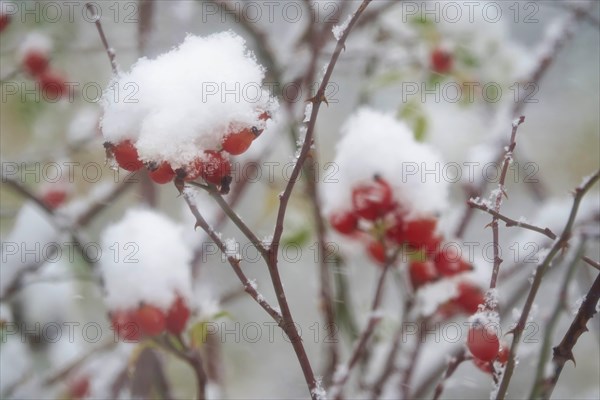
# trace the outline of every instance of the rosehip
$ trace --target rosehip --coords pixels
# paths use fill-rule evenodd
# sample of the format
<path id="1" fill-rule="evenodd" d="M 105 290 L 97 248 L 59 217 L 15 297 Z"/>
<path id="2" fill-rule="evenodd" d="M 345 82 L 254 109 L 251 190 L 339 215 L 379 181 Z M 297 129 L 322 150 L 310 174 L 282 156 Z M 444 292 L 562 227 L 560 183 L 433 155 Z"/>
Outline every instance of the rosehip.
<path id="1" fill-rule="evenodd" d="M 161 334 L 165 329 L 165 315 L 163 311 L 156 307 L 148 304 L 144 304 L 135 312 L 135 320 L 143 334 L 147 336 L 155 336 Z"/>
<path id="2" fill-rule="evenodd" d="M 464 312 L 468 314 L 472 314 L 478 311 L 478 306 L 484 303 L 484 295 L 480 288 L 468 282 L 460 282 L 457 287 L 458 291 L 458 296 L 453 300 Z"/>
<path id="3" fill-rule="evenodd" d="M 472 266 L 461 258 L 460 250 L 455 246 L 444 246 L 434 257 L 434 261 L 439 274 L 443 276 L 453 276 L 460 273 L 472 270 Z"/>
<path id="4" fill-rule="evenodd" d="M 369 254 L 372 259 L 381 265 L 385 265 L 386 261 L 386 254 L 384 245 L 378 241 L 371 241 L 368 245 L 367 249 Z"/>
<path id="5" fill-rule="evenodd" d="M 491 361 L 498 356 L 500 346 L 498 338 L 494 332 L 483 326 L 473 326 L 468 330 L 467 346 L 473 356 L 483 361 Z"/>
<path id="6" fill-rule="evenodd" d="M 332 214 L 330 218 L 330 223 L 333 228 L 340 233 L 348 235 L 354 233 L 358 226 L 358 220 L 355 214 L 351 212 L 345 211 L 347 212 L 340 212 Z"/>
<path id="7" fill-rule="evenodd" d="M 482 371 L 491 375 L 494 371 L 493 366 L 493 361 L 483 361 L 477 358 L 473 358 L 473 362 L 475 366 L 476 366 Z M 503 365 L 508 361 L 509 353 L 508 347 L 505 343 L 501 343 L 498 355 L 495 360 L 496 361 Z"/>
<path id="8" fill-rule="evenodd" d="M 417 289 L 426 284 L 430 282 L 434 281 L 438 279 L 438 275 L 434 265 L 431 261 L 427 260 L 422 262 L 420 261 L 412 261 L 409 265 L 409 273 L 413 289 Z"/>
<path id="9" fill-rule="evenodd" d="M 22 63 L 23 68 L 25 72 L 32 76 L 37 76 L 46 71 L 49 65 L 49 60 L 47 54 L 39 51 L 32 50 L 26 53 L 23 58 Z"/>
<path id="10" fill-rule="evenodd" d="M 156 168 L 149 171 L 149 177 L 155 182 L 159 184 L 165 184 L 172 181 L 175 177 L 175 173 L 168 162 L 161 162 Z"/>
<path id="11" fill-rule="evenodd" d="M 437 48 L 432 51 L 431 55 L 430 64 L 432 70 L 436 72 L 441 74 L 448 73 L 452 68 L 453 62 L 453 58 L 451 53 L 439 48 Z"/>
<path id="12" fill-rule="evenodd" d="M 111 324 L 113 329 L 119 337 L 126 341 L 137 341 L 140 339 L 141 335 L 140 329 L 135 320 L 134 312 L 130 311 L 119 310 L 111 313 Z"/>
<path id="13" fill-rule="evenodd" d="M 239 155 L 245 152 L 251 146 L 252 142 L 256 137 L 255 133 L 253 133 L 252 129 L 244 129 L 238 132 L 227 134 L 224 139 L 222 145 L 225 151 L 232 155 Z"/>
<path id="14" fill-rule="evenodd" d="M 440 238 L 435 236 L 435 232 L 437 223 L 437 220 L 433 218 L 424 218 L 408 221 L 406 222 L 404 228 L 404 233 L 405 239 L 409 245 L 417 249 L 425 249 L 430 252 L 433 252 L 440 242 Z"/>
<path id="15" fill-rule="evenodd" d="M 352 203 L 356 214 L 362 218 L 372 221 L 384 215 L 393 209 L 394 205 L 392 195 L 392 190 L 388 183 L 379 176 L 375 176 L 373 181 L 361 184 L 352 190 Z"/>
<path id="16" fill-rule="evenodd" d="M 90 383 L 88 377 L 81 377 L 70 383 L 69 388 L 69 394 L 72 399 L 82 399 L 86 397 L 90 394 Z"/>
<path id="17" fill-rule="evenodd" d="M 42 92 L 45 98 L 47 98 L 50 100 L 56 100 L 62 98 L 66 91 L 67 87 L 65 78 L 61 74 L 51 71 L 43 71 L 37 78 L 41 87 Z"/>
<path id="18" fill-rule="evenodd" d="M 66 192 L 63 190 L 52 189 L 44 193 L 41 199 L 46 206 L 51 209 L 55 209 L 63 204 L 67 196 Z"/>
<path id="19" fill-rule="evenodd" d="M 200 159 L 200 166 L 201 176 L 208 182 L 216 185 L 220 185 L 223 177 L 230 175 L 231 167 L 229 160 L 220 153 L 215 151 L 206 150 L 204 159 Z"/>
<path id="20" fill-rule="evenodd" d="M 9 24 L 11 20 L 11 18 L 9 14 L 7 14 L 0 12 L 0 32 L 4 31 L 5 29 Z"/>
<path id="21" fill-rule="evenodd" d="M 190 315 L 190 311 L 182 298 L 179 295 L 167 313 L 166 320 L 166 329 L 170 332 L 177 335 L 181 334 L 183 331 Z"/>
<path id="22" fill-rule="evenodd" d="M 126 140 L 112 147 L 112 153 L 119 166 L 124 169 L 130 171 L 136 171 L 140 169 L 145 165 L 140 161 L 137 150 L 133 144 L 130 140 Z"/>

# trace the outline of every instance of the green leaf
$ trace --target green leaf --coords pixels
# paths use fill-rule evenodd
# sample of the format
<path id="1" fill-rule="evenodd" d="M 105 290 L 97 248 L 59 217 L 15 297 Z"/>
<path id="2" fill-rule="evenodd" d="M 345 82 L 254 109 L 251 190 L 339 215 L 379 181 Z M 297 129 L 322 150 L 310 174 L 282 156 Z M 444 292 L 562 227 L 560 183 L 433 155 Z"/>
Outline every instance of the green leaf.
<path id="1" fill-rule="evenodd" d="M 312 235 L 311 230 L 307 227 L 303 227 L 285 236 L 282 240 L 284 246 L 293 244 L 302 247 L 307 244 L 310 239 Z"/>
<path id="2" fill-rule="evenodd" d="M 206 343 L 207 337 L 209 333 L 208 328 L 209 324 L 218 319 L 223 318 L 231 318 L 231 314 L 226 311 L 220 311 L 211 316 L 209 320 L 200 321 L 194 324 L 189 331 L 190 341 L 192 348 L 199 349 Z"/>

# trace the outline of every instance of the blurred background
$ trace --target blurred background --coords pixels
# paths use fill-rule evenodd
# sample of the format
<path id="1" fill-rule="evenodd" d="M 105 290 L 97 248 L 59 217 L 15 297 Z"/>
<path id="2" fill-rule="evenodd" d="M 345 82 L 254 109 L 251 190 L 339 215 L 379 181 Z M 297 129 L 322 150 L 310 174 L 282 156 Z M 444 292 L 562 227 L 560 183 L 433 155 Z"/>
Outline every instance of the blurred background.
<path id="1" fill-rule="evenodd" d="M 103 112 L 99 98 L 112 79 L 111 65 L 85 2 L 41 1 L 1 1 L 0 16 L 8 16 L 0 34 L 0 76 L 2 88 L 0 116 L 2 179 L 0 227 L 2 238 L 0 392 L 1 398 L 165 398 L 193 398 L 196 389 L 192 369 L 173 356 L 116 340 L 110 326 L 98 269 L 104 255 L 87 261 L 72 243 L 77 242 L 95 251 L 104 230 L 131 208 L 148 207 L 168 216 L 182 228 L 185 244 L 194 250 L 191 328 L 204 329 L 202 351 L 209 377 L 208 398 L 307 398 L 304 380 L 289 341 L 257 304 L 245 294 L 230 267 L 212 247 L 206 235 L 194 229 L 195 219 L 173 185 L 156 186 L 142 173 L 133 180 L 108 166 L 99 124 Z M 527 117 L 518 134 L 515 161 L 502 213 L 561 232 L 571 206 L 571 191 L 600 166 L 600 7 L 593 1 L 437 2 L 377 1 L 372 3 L 350 35 L 326 91 L 329 104 L 321 107 L 315 131 L 315 157 L 321 199 L 334 183 L 325 179 L 335 157 L 342 124 L 361 106 L 391 114 L 411 127 L 417 140 L 430 145 L 449 163 L 477 162 L 475 183 L 456 179 L 449 186 L 449 205 L 440 216 L 440 229 L 448 239 L 455 235 L 482 166 L 507 144 L 514 110 Z M 204 36 L 230 29 L 243 37 L 266 72 L 265 84 L 271 85 L 280 107 L 266 131 L 236 163 L 240 172 L 256 169 L 258 175 L 234 180 L 228 200 L 260 239 L 272 234 L 279 202 L 301 134 L 307 98 L 312 97 L 335 47 L 334 31 L 358 8 L 360 1 L 141 1 L 94 2 L 119 68 L 127 72 L 140 56 L 153 58 L 174 48 L 189 34 Z M 302 180 L 297 186 L 287 212 L 283 241 L 289 251 L 280 257 L 280 268 L 287 296 L 316 374 L 327 364 L 327 332 L 319 307 L 318 246 L 309 186 Z M 599 260 L 598 229 L 600 202 L 597 185 L 587 196 L 571 248 L 549 269 L 530 320 L 535 321 L 519 351 L 519 363 L 508 394 L 513 399 L 529 395 L 545 332 L 569 264 L 577 251 Z M 340 332 L 338 338 L 343 360 L 349 356 L 357 332 L 367 320 L 378 271 L 362 247 L 330 231 L 328 235 L 344 265 L 334 278 Z M 512 272 L 500 282 L 502 325 L 505 332 L 517 318 L 524 299 L 515 293 L 532 273 L 539 252 L 553 243 L 542 235 L 501 226 L 501 244 L 505 255 L 503 267 Z M 573 350 L 578 365 L 567 364 L 554 393 L 554 398 L 600 398 L 600 324 L 596 318 Z M 347 398 L 370 398 L 370 391 L 359 385 L 378 377 L 401 319 L 402 295 L 391 277 L 382 305 L 383 318 L 369 347 L 370 357 L 346 388 Z M 213 200 L 203 192 L 197 196 L 200 209 L 221 234 L 239 242 L 244 270 L 267 299 L 275 301 L 267 269 L 233 224 L 226 222 Z M 441 329 L 428 335 L 412 376 L 411 393 L 429 397 L 437 380 L 418 392 L 461 340 L 451 343 Z M 24 54 L 33 47 L 45 52 L 52 72 L 74 89 L 55 102 L 39 96 L 39 84 L 24 65 Z M 491 241 L 490 216 L 476 211 L 460 240 L 475 245 L 473 279 L 486 288 L 492 265 L 481 248 Z M 488 398 L 494 386 L 491 377 L 465 362 L 447 384 L 442 398 Z M 580 262 L 567 292 L 566 308 L 554 327 L 553 346 L 562 338 L 597 271 Z M 432 55 L 436 50 L 449 54 L 452 66 L 434 65 Z M 393 382 L 381 396 L 392 399 L 401 395 Z M 491 178 L 481 197 L 486 198 L 498 181 Z M 103 334 L 85 330 L 90 322 Z M 471 98 L 466 83 L 476 84 Z M 466 315 L 452 320 L 461 327 Z M 417 337 L 407 336 L 408 350 Z"/>

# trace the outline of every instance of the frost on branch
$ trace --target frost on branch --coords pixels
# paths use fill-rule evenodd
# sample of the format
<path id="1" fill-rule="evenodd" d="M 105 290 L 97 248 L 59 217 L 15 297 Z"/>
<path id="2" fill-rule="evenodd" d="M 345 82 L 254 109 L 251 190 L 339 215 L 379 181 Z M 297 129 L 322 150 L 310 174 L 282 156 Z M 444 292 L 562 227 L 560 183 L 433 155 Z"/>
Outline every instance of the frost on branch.
<path id="1" fill-rule="evenodd" d="M 182 229 L 164 216 L 146 209 L 130 209 L 121 221 L 111 225 L 103 232 L 101 241 L 103 256 L 101 260 L 101 268 L 106 290 L 106 302 L 110 310 L 134 309 L 142 302 L 165 310 L 173 303 L 178 295 L 188 299 L 191 291 L 190 284 L 191 280 L 189 264 L 192 258 L 192 252 L 184 243 Z"/>
<path id="2" fill-rule="evenodd" d="M 133 65 L 130 71 L 115 78 L 104 93 L 103 100 L 104 115 L 101 124 L 103 135 L 107 141 L 114 144 L 130 139 L 137 149 L 140 161 L 167 162 L 175 169 L 188 165 L 206 150 L 219 150 L 225 135 L 229 132 L 255 127 L 260 131 L 265 128 L 267 118 L 260 118 L 262 112 L 272 112 L 277 105 L 262 88 L 265 71 L 257 62 L 253 54 L 248 51 L 242 38 L 231 32 L 223 32 L 204 37 L 189 35 L 180 46 L 154 59 L 142 58 Z"/>

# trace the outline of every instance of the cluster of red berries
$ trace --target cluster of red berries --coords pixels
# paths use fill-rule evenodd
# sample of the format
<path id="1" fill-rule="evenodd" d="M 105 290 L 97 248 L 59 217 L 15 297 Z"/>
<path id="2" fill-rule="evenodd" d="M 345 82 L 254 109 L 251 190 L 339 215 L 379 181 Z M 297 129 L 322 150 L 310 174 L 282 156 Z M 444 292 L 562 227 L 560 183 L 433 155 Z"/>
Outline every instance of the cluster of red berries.
<path id="1" fill-rule="evenodd" d="M 121 168 L 132 172 L 147 167 L 151 179 L 158 184 L 166 184 L 177 178 L 186 181 L 193 181 L 201 177 L 207 182 L 226 188 L 231 183 L 231 164 L 227 155 L 239 155 L 248 150 L 254 140 L 264 131 L 254 126 L 229 133 L 224 136 L 220 149 L 206 150 L 189 165 L 182 168 L 174 169 L 167 161 L 157 162 L 150 162 L 146 164 L 139 159 L 138 151 L 132 141 L 126 140 L 114 145 L 108 142 L 104 144 L 107 151 L 107 156 L 113 158 Z M 269 113 L 264 112 L 259 115 L 260 120 L 265 121 L 270 118 Z"/>
<path id="2" fill-rule="evenodd" d="M 453 55 L 449 52 L 443 49 L 439 48 L 435 48 L 430 55 L 430 68 L 435 72 L 441 74 L 445 74 L 451 71 L 453 66 Z"/>
<path id="3" fill-rule="evenodd" d="M 190 310 L 181 296 L 178 296 L 166 313 L 159 308 L 149 304 L 143 304 L 135 310 L 121 310 L 111 313 L 111 319 L 112 327 L 119 337 L 126 341 L 138 341 L 144 337 L 153 337 L 162 334 L 165 330 L 175 335 L 179 335 L 183 332 L 190 314 Z"/>
<path id="4" fill-rule="evenodd" d="M 377 262 L 384 265 L 388 259 L 389 250 L 401 246 L 408 254 L 415 255 L 409 265 L 409 273 L 413 288 L 417 289 L 428 283 L 435 281 L 442 277 L 449 277 L 473 269 L 460 255 L 460 250 L 453 246 L 441 246 L 443 239 L 440 235 L 436 234 L 437 219 L 433 217 L 406 220 L 407 211 L 393 199 L 393 192 L 388 182 L 377 174 L 373 179 L 354 187 L 351 194 L 352 204 L 352 209 L 334 213 L 330 218 L 330 223 L 335 230 L 345 235 L 356 236 L 366 235 L 368 239 L 367 252 Z"/>
<path id="5" fill-rule="evenodd" d="M 503 365 L 508 361 L 509 355 L 509 351 L 508 346 L 504 343 L 501 344 L 495 332 L 483 325 L 476 323 L 468 330 L 467 346 L 473 357 L 473 363 L 482 371 L 490 374 L 494 372 L 493 362 L 496 361 Z"/>
<path id="6" fill-rule="evenodd" d="M 42 51 L 36 50 L 31 50 L 24 54 L 22 61 L 22 67 L 25 72 L 39 83 L 41 90 L 45 97 L 54 100 L 60 99 L 66 92 L 66 80 L 62 74 L 50 68 L 50 62 L 48 54 Z"/>

